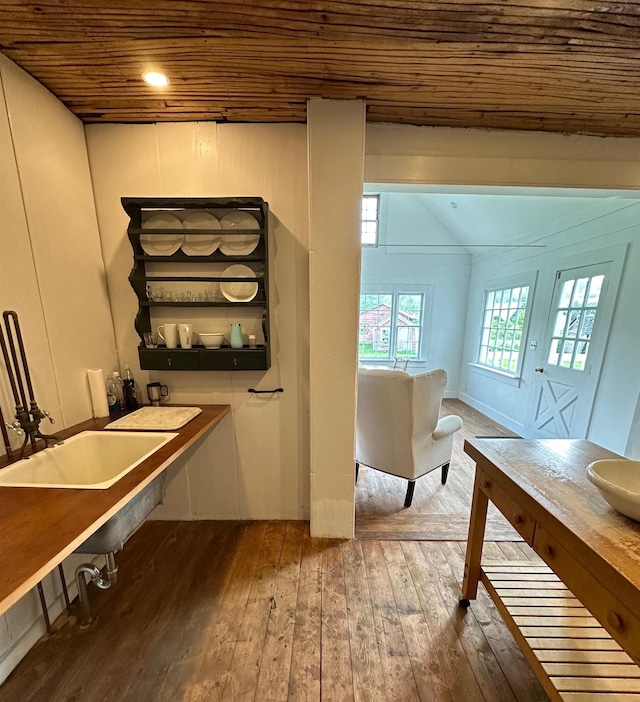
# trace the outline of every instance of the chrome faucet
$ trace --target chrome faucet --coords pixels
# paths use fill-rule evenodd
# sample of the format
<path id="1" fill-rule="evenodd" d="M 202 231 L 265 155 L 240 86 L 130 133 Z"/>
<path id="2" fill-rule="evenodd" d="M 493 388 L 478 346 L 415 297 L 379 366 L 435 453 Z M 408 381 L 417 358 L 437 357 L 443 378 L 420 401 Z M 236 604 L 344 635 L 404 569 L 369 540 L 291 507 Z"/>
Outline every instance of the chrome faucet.
<path id="1" fill-rule="evenodd" d="M 33 452 L 37 451 L 37 439 L 44 439 L 45 447 L 62 442 L 58 437 L 44 434 L 40 431 L 40 423 L 45 416 L 53 424 L 54 420 L 48 411 L 38 407 L 34 394 L 17 313 L 13 311 L 4 311 L 3 316 L 7 338 L 6 342 L 0 326 L 0 344 L 8 376 L 15 402 L 15 420 L 10 423 L 4 423 L 4 427 L 13 431 L 19 436 L 25 435 L 20 452 L 20 458 L 25 458 L 27 443 L 31 442 Z M 28 398 L 25 389 L 25 384 L 28 392 Z M 11 328 L 13 324 L 13 333 Z"/>

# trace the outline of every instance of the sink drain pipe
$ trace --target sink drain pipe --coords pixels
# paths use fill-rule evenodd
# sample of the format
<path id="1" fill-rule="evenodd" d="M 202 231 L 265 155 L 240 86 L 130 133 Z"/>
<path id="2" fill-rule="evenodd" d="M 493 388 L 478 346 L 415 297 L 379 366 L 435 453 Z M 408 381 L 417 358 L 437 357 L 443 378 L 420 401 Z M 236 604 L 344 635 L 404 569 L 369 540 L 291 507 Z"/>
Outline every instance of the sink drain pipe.
<path id="1" fill-rule="evenodd" d="M 75 572 L 78 590 L 81 613 L 81 624 L 87 625 L 93 621 L 90 604 L 85 573 L 90 576 L 90 581 L 94 583 L 98 588 L 105 590 L 116 584 L 118 569 L 115 562 L 115 552 L 109 552 L 105 554 L 106 564 L 106 578 L 103 577 L 100 569 L 93 564 L 89 563 L 82 564 L 77 567 Z"/>

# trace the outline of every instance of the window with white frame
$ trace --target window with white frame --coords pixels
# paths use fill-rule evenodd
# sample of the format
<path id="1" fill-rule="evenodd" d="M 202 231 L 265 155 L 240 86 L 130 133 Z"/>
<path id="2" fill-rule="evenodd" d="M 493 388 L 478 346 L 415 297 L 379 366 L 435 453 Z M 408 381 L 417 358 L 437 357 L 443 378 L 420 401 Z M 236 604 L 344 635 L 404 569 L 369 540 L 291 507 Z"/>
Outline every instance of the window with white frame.
<path id="1" fill-rule="evenodd" d="M 410 292 L 389 290 L 384 292 L 362 292 L 360 296 L 359 329 L 359 356 L 360 360 L 401 358 L 411 360 L 419 360 L 422 355 L 426 296 L 425 292 Z"/>
<path id="2" fill-rule="evenodd" d="M 478 358 L 478 364 L 514 375 L 519 373 L 524 352 L 524 342 L 527 319 L 527 310 L 531 286 L 522 284 L 485 290 L 484 312 Z"/>
<path id="3" fill-rule="evenodd" d="M 361 238 L 361 243 L 364 245 L 376 246 L 378 242 L 379 216 L 379 195 L 364 195 L 362 201 Z"/>

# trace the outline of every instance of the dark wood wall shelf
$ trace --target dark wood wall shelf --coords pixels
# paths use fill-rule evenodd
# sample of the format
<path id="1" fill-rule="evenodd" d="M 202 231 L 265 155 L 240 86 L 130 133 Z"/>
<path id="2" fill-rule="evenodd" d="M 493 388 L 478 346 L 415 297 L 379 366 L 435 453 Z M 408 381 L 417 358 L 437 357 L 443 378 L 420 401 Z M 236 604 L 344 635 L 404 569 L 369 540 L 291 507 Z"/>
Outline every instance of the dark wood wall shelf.
<path id="1" fill-rule="evenodd" d="M 268 204 L 260 197 L 239 197 L 235 198 L 122 198 L 122 204 L 130 219 L 128 235 L 133 251 L 133 266 L 129 279 L 139 303 L 135 326 L 141 340 L 138 350 L 141 368 L 149 370 L 267 370 L 270 366 L 269 278 L 268 238 Z M 208 349 L 195 343 L 191 349 L 145 348 L 143 334 L 157 330 L 158 323 L 153 316 L 168 312 L 170 307 L 202 311 L 205 326 L 219 319 L 218 327 L 221 331 L 227 323 L 226 310 L 263 310 L 258 325 L 262 334 L 253 348 L 246 345 L 247 330 L 243 329 L 245 340 L 243 348 L 235 349 L 225 345 L 218 349 Z M 259 236 L 256 247 L 246 254 L 226 254 L 218 248 L 208 255 L 188 255 L 182 248 L 166 253 L 162 252 L 162 237 L 186 236 L 207 237 L 215 236 L 234 237 Z M 258 228 L 207 229 L 153 228 L 145 225 L 146 219 L 157 214 L 173 215 L 183 220 L 196 212 L 206 212 L 219 219 L 233 212 L 250 214 L 257 222 Z M 219 292 L 220 283 L 246 282 L 247 278 L 225 276 L 221 264 L 243 264 L 254 270 L 258 292 L 252 300 L 236 301 L 225 299 Z M 207 285 L 209 290 L 218 291 L 215 298 L 201 292 L 182 299 L 186 293 L 176 291 L 189 283 L 196 289 Z M 141 237 L 153 235 L 158 254 L 149 253 L 149 244 Z M 176 264 L 176 274 L 167 274 L 167 264 Z M 198 329 L 194 322 L 194 342 L 198 340 Z M 169 288 L 169 292 L 159 293 L 160 287 Z M 164 294 L 172 295 L 171 299 L 161 299 Z M 228 326 L 224 332 L 228 342 Z M 159 271 L 157 264 L 164 264 Z"/>

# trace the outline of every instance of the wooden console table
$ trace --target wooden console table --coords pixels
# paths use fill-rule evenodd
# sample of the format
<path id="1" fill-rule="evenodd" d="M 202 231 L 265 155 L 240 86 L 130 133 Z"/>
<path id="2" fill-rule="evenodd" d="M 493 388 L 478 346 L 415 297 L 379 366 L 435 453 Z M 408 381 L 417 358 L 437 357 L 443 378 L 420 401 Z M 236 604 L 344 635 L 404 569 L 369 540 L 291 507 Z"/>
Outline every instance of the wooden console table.
<path id="1" fill-rule="evenodd" d="M 620 457 L 585 440 L 474 439 L 465 442 L 464 450 L 477 462 L 461 603 L 465 607 L 476 597 L 478 582 L 482 581 L 551 699 L 568 702 L 640 700 L 640 567 L 640 525 L 611 509 L 585 475 L 586 466 L 594 460 Z M 493 503 L 543 561 L 487 564 L 481 561 L 488 502 Z"/>

